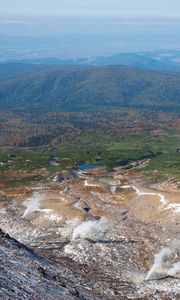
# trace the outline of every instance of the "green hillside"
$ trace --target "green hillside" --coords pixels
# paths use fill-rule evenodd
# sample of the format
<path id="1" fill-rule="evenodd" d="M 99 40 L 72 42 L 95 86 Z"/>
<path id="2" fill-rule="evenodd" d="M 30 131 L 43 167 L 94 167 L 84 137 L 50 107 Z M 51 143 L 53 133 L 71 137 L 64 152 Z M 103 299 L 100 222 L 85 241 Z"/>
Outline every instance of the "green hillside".
<path id="1" fill-rule="evenodd" d="M 36 73 L 18 78 L 0 81 L 0 105 L 1 109 L 21 109 L 31 111 L 35 109 L 37 113 L 47 111 L 79 111 L 99 109 L 108 107 L 148 109 L 158 111 L 176 111 L 180 110 L 180 74 L 160 73 L 138 69 L 120 66 L 120 67 L 82 68 L 78 67 L 70 67 Z"/>

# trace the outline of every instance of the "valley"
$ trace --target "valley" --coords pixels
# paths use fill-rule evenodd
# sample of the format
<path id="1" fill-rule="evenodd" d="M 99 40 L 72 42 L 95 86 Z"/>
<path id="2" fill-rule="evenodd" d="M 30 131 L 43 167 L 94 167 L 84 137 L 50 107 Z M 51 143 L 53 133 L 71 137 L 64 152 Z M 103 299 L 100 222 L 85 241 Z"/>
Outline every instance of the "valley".
<path id="1" fill-rule="evenodd" d="M 126 67 L 82 68 L 73 66 L 47 70 L 45 66 L 22 67 L 15 78 L 11 78 L 11 66 L 8 66 L 5 79 L 0 80 L 0 250 L 2 267 L 0 271 L 1 285 L 0 292 L 4 299 L 67 299 L 151 299 L 174 300 L 179 299 L 180 289 L 179 251 L 180 177 L 180 155 L 179 74 L 159 73 Z"/>
<path id="2" fill-rule="evenodd" d="M 168 275 L 174 264 L 178 266 L 179 250 L 179 215 L 180 211 L 178 181 L 170 180 L 157 185 L 148 185 L 138 168 L 124 172 L 117 166 L 112 173 L 108 173 L 100 167 L 97 174 L 97 169 L 70 171 L 64 171 L 49 179 L 47 183 L 28 186 L 24 185 L 19 188 L 13 187 L 6 189 L 6 195 L 10 200 L 1 202 L 1 229 L 17 240 L 35 251 L 38 255 L 46 257 L 56 264 L 53 274 L 57 277 L 60 271 L 57 266 L 65 265 L 80 276 L 77 283 L 77 275 L 71 273 L 71 286 L 75 285 L 81 299 L 86 293 L 86 289 L 91 290 L 91 295 L 87 296 L 88 299 L 116 299 L 120 296 L 124 299 L 168 299 L 167 296 L 178 300 L 179 290 L 179 269 L 172 275 Z M 159 250 L 169 248 L 170 254 L 154 270 L 150 278 L 146 281 L 146 277 L 153 263 L 154 256 Z M 63 274 L 64 280 L 68 280 L 69 274 Z M 94 298 L 92 298 L 92 288 L 94 292 Z M 148 160 L 143 163 L 148 164 Z"/>
<path id="3" fill-rule="evenodd" d="M 0 300 L 180 300 L 180 43 L 178 38 L 180 31 L 180 1 L 108 0 L 91 1 L 73 0 L 36 1 L 9 0 L 1 1 L 0 10 Z"/>

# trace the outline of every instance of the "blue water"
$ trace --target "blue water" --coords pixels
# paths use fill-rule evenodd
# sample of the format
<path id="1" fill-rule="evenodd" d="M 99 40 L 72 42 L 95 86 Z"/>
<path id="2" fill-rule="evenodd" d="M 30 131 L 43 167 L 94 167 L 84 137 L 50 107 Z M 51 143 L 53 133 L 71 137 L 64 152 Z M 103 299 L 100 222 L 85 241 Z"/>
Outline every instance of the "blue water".
<path id="1" fill-rule="evenodd" d="M 83 165 L 82 165 L 79 167 L 81 170 L 85 170 L 98 168 L 101 166 L 97 164 L 92 164 L 88 163 Z"/>

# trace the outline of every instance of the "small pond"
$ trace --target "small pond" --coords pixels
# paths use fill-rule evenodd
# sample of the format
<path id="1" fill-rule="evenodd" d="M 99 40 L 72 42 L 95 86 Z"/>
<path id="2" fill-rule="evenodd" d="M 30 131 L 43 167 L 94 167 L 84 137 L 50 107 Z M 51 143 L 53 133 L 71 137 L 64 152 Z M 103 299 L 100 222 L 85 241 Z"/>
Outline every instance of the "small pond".
<path id="1" fill-rule="evenodd" d="M 98 168 L 103 165 L 99 164 L 85 163 L 87 164 L 84 164 L 80 166 L 79 165 L 79 169 L 83 170 L 94 169 Z"/>

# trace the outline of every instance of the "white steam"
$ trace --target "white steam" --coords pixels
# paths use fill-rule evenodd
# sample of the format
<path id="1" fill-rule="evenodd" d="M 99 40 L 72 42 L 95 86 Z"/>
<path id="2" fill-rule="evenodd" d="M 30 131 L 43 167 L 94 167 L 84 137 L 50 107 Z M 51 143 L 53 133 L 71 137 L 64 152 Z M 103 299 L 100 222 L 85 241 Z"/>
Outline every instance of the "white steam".
<path id="1" fill-rule="evenodd" d="M 176 262 L 178 263 L 175 263 L 172 267 L 167 273 L 168 276 L 176 276 L 176 274 L 180 273 L 180 262 Z"/>
<path id="2" fill-rule="evenodd" d="M 54 213 L 53 215 L 52 210 L 46 210 L 44 215 L 44 219 L 45 218 L 50 221 L 54 222 L 58 222 L 62 220 L 62 216 L 60 216 Z M 43 209 L 42 211 L 44 211 Z"/>
<path id="3" fill-rule="evenodd" d="M 26 208 L 24 212 L 23 217 L 25 217 L 30 214 L 34 212 L 42 212 L 45 219 L 47 219 L 52 222 L 59 222 L 62 218 L 62 217 L 55 213 L 54 214 L 52 209 L 47 209 L 45 208 L 41 209 L 40 207 L 41 201 L 45 200 L 44 199 L 44 195 L 42 193 L 38 192 L 34 192 L 31 198 L 28 199 L 24 204 L 24 205 Z"/>
<path id="4" fill-rule="evenodd" d="M 24 204 L 24 205 L 26 208 L 24 212 L 23 217 L 25 217 L 27 215 L 40 210 L 40 203 L 43 199 L 43 194 L 39 192 L 34 192 L 31 198 L 28 199 Z"/>
<path id="5" fill-rule="evenodd" d="M 117 189 L 117 185 L 111 185 L 110 190 L 112 194 L 115 194 Z"/>
<path id="6" fill-rule="evenodd" d="M 157 254 L 156 253 L 154 259 L 154 263 L 147 275 L 145 280 L 148 280 L 158 268 L 162 267 L 164 260 L 164 259 L 172 254 L 172 250 L 169 248 L 165 248 L 161 249 Z"/>
<path id="7" fill-rule="evenodd" d="M 108 228 L 108 221 L 105 217 L 101 217 L 100 220 L 90 220 L 82 223 L 74 229 L 73 234 L 73 240 L 79 238 L 92 238 L 101 236 Z"/>

